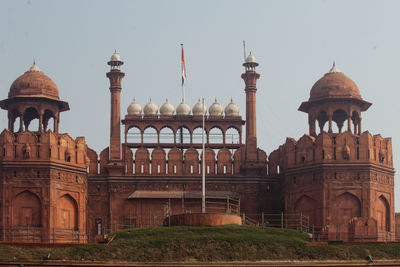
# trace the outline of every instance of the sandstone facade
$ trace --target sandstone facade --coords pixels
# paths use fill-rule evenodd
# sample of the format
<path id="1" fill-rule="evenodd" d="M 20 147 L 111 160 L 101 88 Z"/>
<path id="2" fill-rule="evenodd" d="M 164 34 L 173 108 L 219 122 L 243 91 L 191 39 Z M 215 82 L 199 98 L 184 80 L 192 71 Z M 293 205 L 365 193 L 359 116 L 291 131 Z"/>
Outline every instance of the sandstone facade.
<path id="1" fill-rule="evenodd" d="M 19 236 L 23 242 L 29 228 L 32 242 L 84 242 L 122 228 L 162 225 L 170 215 L 201 212 L 202 146 L 202 107 L 200 102 L 191 110 L 183 100 L 175 112 L 168 100 L 160 109 L 150 100 L 143 110 L 135 100 L 128 109 L 128 114 L 121 119 L 120 96 L 124 74 L 121 70 L 122 61 L 116 52 L 108 63 L 111 100 L 109 146 L 99 153 L 87 147 L 84 138 L 73 139 L 69 136 L 58 132 L 59 112 L 69 110 L 68 103 L 59 100 L 57 86 L 35 66 L 15 81 L 10 90 L 9 97 L 0 102 L 2 108 L 8 110 L 9 127 L 0 134 L 1 206 L 2 240 L 16 240 Z M 283 214 L 295 213 L 309 218 L 307 229 L 323 240 L 362 240 L 385 241 L 395 239 L 394 187 L 394 175 L 391 140 L 362 130 L 361 115 L 372 104 L 362 99 L 357 84 L 334 67 L 312 87 L 309 100 L 302 103 L 299 110 L 308 113 L 309 132 L 298 140 L 287 138 L 286 142 L 268 156 L 257 144 L 256 117 L 256 82 L 260 77 L 254 57 L 250 55 L 244 63 L 245 71 L 241 76 L 245 83 L 246 121 L 239 115 L 238 108 L 231 102 L 222 112 L 222 107 L 215 101 L 204 119 L 206 193 L 207 213 L 240 213 L 256 220 L 260 214 Z M 38 130 L 29 128 L 30 122 L 38 119 Z M 53 121 L 53 130 L 48 130 L 49 121 Z"/>

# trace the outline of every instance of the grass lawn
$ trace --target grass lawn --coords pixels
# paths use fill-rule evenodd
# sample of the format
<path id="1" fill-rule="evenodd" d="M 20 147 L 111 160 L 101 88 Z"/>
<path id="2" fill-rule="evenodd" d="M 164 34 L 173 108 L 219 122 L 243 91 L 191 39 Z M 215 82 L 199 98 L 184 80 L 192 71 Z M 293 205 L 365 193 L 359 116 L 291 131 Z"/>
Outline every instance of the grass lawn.
<path id="1" fill-rule="evenodd" d="M 204 227 L 191 227 L 185 226 L 145 228 L 120 231 L 116 233 L 116 237 L 110 245 L 100 244 L 77 245 L 72 247 L 58 248 L 15 247 L 7 245 L 0 245 L 0 261 L 6 261 L 14 259 L 21 260 L 41 260 L 51 252 L 51 260 L 80 260 L 145 262 L 192 261 L 248 261 L 271 260 L 356 260 L 363 259 L 370 254 L 375 259 L 400 259 L 400 245 L 395 244 L 383 245 L 356 245 L 350 246 L 340 245 L 318 246 L 307 246 L 307 234 L 292 230 L 230 225 L 228 226 Z"/>

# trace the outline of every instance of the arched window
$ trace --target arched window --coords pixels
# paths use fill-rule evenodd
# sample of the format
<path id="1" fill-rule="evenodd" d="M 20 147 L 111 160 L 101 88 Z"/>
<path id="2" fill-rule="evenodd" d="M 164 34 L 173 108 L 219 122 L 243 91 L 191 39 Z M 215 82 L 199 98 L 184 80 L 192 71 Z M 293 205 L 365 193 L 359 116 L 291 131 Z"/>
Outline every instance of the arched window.
<path id="1" fill-rule="evenodd" d="M 178 128 L 176 135 L 176 143 L 180 143 L 181 144 L 185 143 L 186 144 L 190 143 L 190 131 L 186 127 L 182 126 Z"/>
<path id="2" fill-rule="evenodd" d="M 195 144 L 201 144 L 202 142 L 202 128 L 200 127 L 198 127 L 194 129 L 192 137 L 192 142 Z M 207 140 L 207 133 L 205 129 L 204 131 L 204 141 L 206 144 Z"/>
<path id="3" fill-rule="evenodd" d="M 137 127 L 132 127 L 128 129 L 127 136 L 127 142 L 130 143 L 141 143 L 142 141 L 142 135 L 141 130 Z"/>
<path id="4" fill-rule="evenodd" d="M 43 115 L 43 129 L 45 130 L 49 129 L 54 130 L 54 113 L 50 110 L 46 109 Z"/>
<path id="5" fill-rule="evenodd" d="M 35 108 L 29 107 L 31 108 L 26 109 L 24 113 L 24 123 L 26 127 L 25 131 L 26 130 L 30 130 L 37 131 L 39 128 L 39 116 L 38 112 Z"/>
<path id="6" fill-rule="evenodd" d="M 235 128 L 231 127 L 230 129 L 229 127 L 225 133 L 225 140 L 226 144 L 239 144 L 240 142 L 240 136 L 239 131 Z"/>
<path id="7" fill-rule="evenodd" d="M 223 144 L 223 133 L 221 129 L 216 127 L 213 127 L 209 132 L 209 143 L 214 144 Z"/>
<path id="8" fill-rule="evenodd" d="M 174 134 L 172 129 L 168 127 L 163 127 L 160 131 L 160 143 L 174 143 Z"/>
<path id="9" fill-rule="evenodd" d="M 158 135 L 157 131 L 154 127 L 150 126 L 144 130 L 143 137 L 143 143 L 147 144 L 152 143 L 158 143 Z"/>
<path id="10" fill-rule="evenodd" d="M 326 131 L 325 129 L 325 125 L 328 120 L 328 116 L 326 112 L 324 111 L 320 111 L 317 116 L 318 125 L 320 129 L 320 134 L 322 131 Z"/>
<path id="11" fill-rule="evenodd" d="M 342 132 L 343 125 L 345 121 L 346 121 L 348 117 L 347 113 L 343 110 L 341 109 L 337 109 L 339 110 L 334 111 L 332 118 L 336 125 L 333 125 L 334 129 L 333 131 L 336 132 Z"/>

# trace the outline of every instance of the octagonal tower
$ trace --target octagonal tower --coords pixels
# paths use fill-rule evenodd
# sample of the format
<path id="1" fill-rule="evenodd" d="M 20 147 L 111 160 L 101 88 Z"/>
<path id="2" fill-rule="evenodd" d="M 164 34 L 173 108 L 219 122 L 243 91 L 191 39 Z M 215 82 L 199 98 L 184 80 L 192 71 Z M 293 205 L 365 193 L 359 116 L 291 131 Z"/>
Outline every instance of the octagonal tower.
<path id="1" fill-rule="evenodd" d="M 306 134 L 298 140 L 287 138 L 285 144 L 270 154 L 270 172 L 277 173 L 277 165 L 284 181 L 285 195 L 285 212 L 295 212 L 310 217 L 309 227 L 313 227 L 317 239 L 357 241 L 390 241 L 394 239 L 394 172 L 392 158 L 392 147 L 391 138 L 383 138 L 379 135 L 372 135 L 367 131 L 361 133 L 361 112 L 366 111 L 372 103 L 363 100 L 357 86 L 353 81 L 338 70 L 334 65 L 328 73 L 315 83 L 311 90 L 309 100 L 301 104 L 299 110 L 308 113 L 310 134 Z M 320 134 L 316 135 L 315 120 L 320 124 Z M 336 122 L 338 132 L 333 131 L 332 122 Z M 343 124 L 347 119 L 347 131 L 342 131 Z M 328 122 L 328 130 L 324 130 L 325 123 Z M 354 128 L 351 132 L 352 123 Z"/>
<path id="2" fill-rule="evenodd" d="M 86 169 L 88 165 L 87 148 L 84 137 L 79 137 L 74 140 L 67 134 L 59 133 L 59 112 L 69 110 L 68 103 L 60 100 L 57 85 L 47 76 L 42 73 L 34 61 L 33 66 L 21 76 L 15 80 L 11 86 L 7 99 L 0 101 L 0 108 L 8 110 L 9 127 L 0 134 L 0 225 L 1 231 L 0 240 L 7 241 L 44 243 L 63 242 L 83 243 L 87 241 L 86 229 L 87 185 L 87 174 Z M 38 120 L 38 128 L 32 130 L 30 126 L 33 120 Z M 52 117 L 54 126 L 53 131 L 46 127 Z M 14 125 L 19 118 L 19 130 L 14 129 Z"/>

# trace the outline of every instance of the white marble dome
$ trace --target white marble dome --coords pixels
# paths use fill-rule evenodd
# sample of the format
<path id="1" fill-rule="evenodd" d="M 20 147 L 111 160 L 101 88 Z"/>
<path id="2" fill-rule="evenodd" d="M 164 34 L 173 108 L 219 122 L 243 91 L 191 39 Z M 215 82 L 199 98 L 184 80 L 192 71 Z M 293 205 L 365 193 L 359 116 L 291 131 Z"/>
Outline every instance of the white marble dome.
<path id="1" fill-rule="evenodd" d="M 191 110 L 188 104 L 187 104 L 183 101 L 177 106 L 176 111 L 176 115 L 186 115 L 184 116 L 190 115 Z"/>
<path id="2" fill-rule="evenodd" d="M 115 51 L 113 55 L 111 57 L 110 61 L 121 61 L 120 55 Z"/>
<path id="3" fill-rule="evenodd" d="M 192 112 L 194 116 L 202 116 L 202 115 L 207 113 L 207 111 L 206 107 L 202 104 L 200 98 L 197 103 L 196 103 L 192 109 Z"/>
<path id="4" fill-rule="evenodd" d="M 250 53 L 249 55 L 246 59 L 246 63 L 255 63 L 256 61 L 255 62 L 255 57 L 253 56 L 251 52 Z"/>
<path id="5" fill-rule="evenodd" d="M 160 108 L 160 115 L 167 115 L 172 116 L 174 112 L 174 110 L 175 110 L 173 105 L 167 100 L 169 99 L 166 99 L 166 101 Z"/>
<path id="6" fill-rule="evenodd" d="M 239 107 L 234 103 L 232 99 L 231 98 L 231 102 L 226 106 L 225 111 L 225 116 L 239 116 Z"/>
<path id="7" fill-rule="evenodd" d="M 134 98 L 132 103 L 128 106 L 127 111 L 128 115 L 141 115 L 142 109 L 139 103 L 136 102 L 136 98 Z"/>
<path id="8" fill-rule="evenodd" d="M 150 100 L 145 106 L 143 110 L 144 111 L 144 115 L 146 116 L 153 115 L 157 115 L 158 111 L 158 107 L 154 102 L 153 104 L 151 97 Z"/>
<path id="9" fill-rule="evenodd" d="M 209 115 L 212 116 L 222 116 L 223 112 L 223 108 L 222 107 L 217 101 L 217 99 L 215 99 L 215 102 L 210 106 L 208 112 L 209 110 Z"/>

